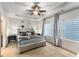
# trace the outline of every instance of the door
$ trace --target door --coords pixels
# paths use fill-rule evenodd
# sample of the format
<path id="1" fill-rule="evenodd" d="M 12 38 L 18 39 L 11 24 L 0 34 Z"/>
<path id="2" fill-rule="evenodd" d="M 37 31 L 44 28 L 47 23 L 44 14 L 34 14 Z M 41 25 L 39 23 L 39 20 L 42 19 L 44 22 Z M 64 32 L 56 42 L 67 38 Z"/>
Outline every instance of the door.
<path id="1" fill-rule="evenodd" d="M 1 14 L 0 16 L 0 57 L 1 55 Z"/>
<path id="2" fill-rule="evenodd" d="M 0 47 L 4 46 L 3 45 L 3 38 L 2 31 L 1 24 L 2 20 L 1 22 L 1 15 L 0 17 Z"/>

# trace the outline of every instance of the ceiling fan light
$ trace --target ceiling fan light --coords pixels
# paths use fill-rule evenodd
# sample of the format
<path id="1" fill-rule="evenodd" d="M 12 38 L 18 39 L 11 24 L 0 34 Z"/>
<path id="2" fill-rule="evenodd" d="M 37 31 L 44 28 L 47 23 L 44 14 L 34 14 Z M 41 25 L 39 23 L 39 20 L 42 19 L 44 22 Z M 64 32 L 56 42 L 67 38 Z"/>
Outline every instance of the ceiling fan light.
<path id="1" fill-rule="evenodd" d="M 39 13 L 36 11 L 34 11 L 34 15 L 37 15 Z"/>

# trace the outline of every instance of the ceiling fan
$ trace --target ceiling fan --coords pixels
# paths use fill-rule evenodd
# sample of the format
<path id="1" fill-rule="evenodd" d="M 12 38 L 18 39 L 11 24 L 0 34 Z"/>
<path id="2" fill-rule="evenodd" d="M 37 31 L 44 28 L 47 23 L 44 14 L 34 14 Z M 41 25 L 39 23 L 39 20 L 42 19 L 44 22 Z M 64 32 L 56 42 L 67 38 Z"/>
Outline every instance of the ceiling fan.
<path id="1" fill-rule="evenodd" d="M 30 7 L 33 9 L 31 10 L 25 10 L 31 12 L 31 15 L 40 15 L 38 16 L 42 15 L 39 13 L 46 12 L 46 10 L 40 10 L 40 6 L 37 5 L 39 4 L 35 3 L 34 6 Z"/>

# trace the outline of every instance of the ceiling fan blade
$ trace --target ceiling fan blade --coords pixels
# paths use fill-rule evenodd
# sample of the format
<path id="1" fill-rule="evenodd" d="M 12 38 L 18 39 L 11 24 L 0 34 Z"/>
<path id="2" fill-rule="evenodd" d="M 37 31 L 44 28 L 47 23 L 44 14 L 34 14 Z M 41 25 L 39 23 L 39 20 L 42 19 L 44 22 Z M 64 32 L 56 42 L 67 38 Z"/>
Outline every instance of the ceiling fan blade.
<path id="1" fill-rule="evenodd" d="M 33 12 L 33 10 L 25 10 L 28 11 Z"/>
<path id="2" fill-rule="evenodd" d="M 46 10 L 41 10 L 38 12 L 46 12 Z"/>
<path id="3" fill-rule="evenodd" d="M 33 15 L 33 13 L 30 14 Z"/>
<path id="4" fill-rule="evenodd" d="M 40 16 L 40 13 L 37 14 Z"/>
<path id="5" fill-rule="evenodd" d="M 36 14 L 40 16 L 40 13 Z M 32 16 L 34 13 L 31 13 Z"/>

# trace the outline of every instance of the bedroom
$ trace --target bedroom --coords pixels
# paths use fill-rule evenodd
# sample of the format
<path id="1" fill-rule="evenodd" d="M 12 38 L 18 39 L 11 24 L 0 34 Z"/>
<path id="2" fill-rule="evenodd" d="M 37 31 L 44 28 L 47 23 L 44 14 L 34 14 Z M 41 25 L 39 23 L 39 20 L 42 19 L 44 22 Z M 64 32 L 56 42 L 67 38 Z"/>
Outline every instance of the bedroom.
<path id="1" fill-rule="evenodd" d="M 3 2 L 0 2 L 0 8 L 1 14 L 0 12 L 1 22 L 1 29 L 2 37 L 1 46 L 2 44 L 1 51 L 1 55 L 4 56 L 28 56 L 26 57 L 31 56 L 45 56 L 49 57 L 47 56 L 57 57 L 61 57 L 76 56 L 79 51 L 79 47 L 78 46 L 79 44 L 78 37 L 77 37 L 73 35 L 71 35 L 75 37 L 73 38 L 70 36 L 69 35 L 73 34 L 73 32 L 68 32 L 68 30 L 72 31 L 69 29 L 68 28 L 68 24 L 71 27 L 72 22 L 74 22 L 73 25 L 74 26 L 75 22 L 78 21 L 79 15 L 79 13 L 77 13 L 79 9 L 78 10 L 79 6 L 79 3 L 75 2 L 77 3 L 67 2 L 5 2 L 7 3 Z M 32 11 L 31 11 L 33 7 L 32 6 L 36 7 L 38 9 L 33 9 L 35 11 L 39 10 L 39 6 L 40 6 L 40 10 L 44 10 L 43 11 L 34 14 L 33 15 Z M 35 49 L 28 51 L 28 50 L 32 48 L 36 48 L 36 49 Z M 23 52 L 25 53 L 20 54 L 20 52 L 24 51 Z M 75 47 L 74 49 L 72 46 L 72 45 Z M 76 21 L 73 20 L 76 19 Z M 67 34 L 68 34 L 69 34 L 68 37 Z M 60 19 L 60 24 L 59 22 Z M 72 29 L 75 30 L 74 28 Z M 64 28 L 64 33 L 63 31 Z M 73 4 L 73 8 L 72 6 Z M 67 29 L 65 29 L 66 27 Z M 76 33 L 75 35 L 77 35 Z M 43 46 L 41 47 L 39 46 Z M 36 47 L 38 47 L 40 48 L 38 48 Z M 69 22 L 71 23 L 68 23 Z M 59 31 L 60 30 L 62 31 Z"/>

